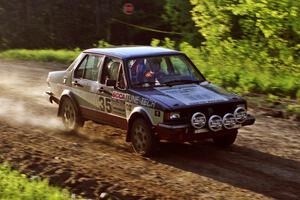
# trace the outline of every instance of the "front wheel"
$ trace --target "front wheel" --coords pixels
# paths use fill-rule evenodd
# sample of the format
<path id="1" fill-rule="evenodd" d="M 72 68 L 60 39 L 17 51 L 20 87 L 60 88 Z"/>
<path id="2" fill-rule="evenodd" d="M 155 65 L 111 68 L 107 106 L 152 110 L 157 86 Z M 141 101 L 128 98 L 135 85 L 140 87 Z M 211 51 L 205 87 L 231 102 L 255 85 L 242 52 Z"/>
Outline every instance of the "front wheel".
<path id="1" fill-rule="evenodd" d="M 217 136 L 213 138 L 214 143 L 219 146 L 222 147 L 227 147 L 231 145 L 235 142 L 237 135 L 238 131 L 236 130 L 231 130 L 229 131 L 225 131 L 227 132 L 223 135 Z"/>
<path id="2" fill-rule="evenodd" d="M 131 130 L 131 139 L 133 150 L 138 154 L 142 156 L 149 156 L 153 154 L 156 149 L 158 142 L 151 129 L 151 128 L 144 119 L 136 119 L 133 123 Z"/>
<path id="3" fill-rule="evenodd" d="M 61 108 L 61 115 L 63 123 L 67 131 L 71 131 L 69 132 L 76 131 L 79 127 L 83 126 L 83 122 L 80 117 L 79 118 L 78 112 L 73 102 L 69 98 L 65 98 L 62 103 Z"/>

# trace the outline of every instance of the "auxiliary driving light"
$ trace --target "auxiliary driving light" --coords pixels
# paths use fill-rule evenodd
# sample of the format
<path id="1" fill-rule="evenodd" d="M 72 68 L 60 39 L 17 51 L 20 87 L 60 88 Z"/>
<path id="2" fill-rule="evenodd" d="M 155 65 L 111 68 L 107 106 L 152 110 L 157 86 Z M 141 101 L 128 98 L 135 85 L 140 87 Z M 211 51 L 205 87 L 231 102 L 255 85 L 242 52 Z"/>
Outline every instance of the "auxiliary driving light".
<path id="1" fill-rule="evenodd" d="M 247 118 L 247 113 L 246 109 L 242 107 L 238 107 L 234 112 L 234 115 L 236 122 L 241 123 L 245 122 Z"/>
<path id="2" fill-rule="evenodd" d="M 195 112 L 197 113 L 194 113 L 191 119 L 191 123 L 194 128 L 199 129 L 204 127 L 206 123 L 206 118 L 204 114 L 200 112 Z"/>
<path id="3" fill-rule="evenodd" d="M 229 113 L 228 113 L 226 114 L 225 114 L 222 121 L 223 125 L 226 129 L 232 129 L 234 128 L 236 124 L 236 120 L 233 114 Z"/>
<path id="4" fill-rule="evenodd" d="M 222 128 L 222 118 L 220 116 L 216 115 L 212 115 L 209 120 L 208 123 L 209 129 L 215 132 L 221 130 Z"/>

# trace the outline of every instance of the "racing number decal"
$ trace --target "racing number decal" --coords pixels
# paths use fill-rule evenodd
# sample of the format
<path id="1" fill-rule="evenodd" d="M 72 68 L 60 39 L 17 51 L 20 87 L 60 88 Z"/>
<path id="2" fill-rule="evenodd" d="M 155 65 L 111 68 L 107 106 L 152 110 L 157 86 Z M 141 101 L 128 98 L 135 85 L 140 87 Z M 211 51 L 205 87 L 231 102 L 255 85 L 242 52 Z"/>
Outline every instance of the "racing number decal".
<path id="1" fill-rule="evenodd" d="M 112 112 L 111 99 L 107 98 L 105 98 L 105 100 L 106 104 L 105 102 L 106 107 L 106 111 L 109 113 L 111 113 Z"/>
<path id="2" fill-rule="evenodd" d="M 99 97 L 99 107 L 101 111 L 105 111 L 104 97 L 103 99 L 103 97 Z"/>
<path id="3" fill-rule="evenodd" d="M 110 113 L 112 112 L 111 99 L 109 98 L 99 97 L 99 107 L 101 111 Z"/>

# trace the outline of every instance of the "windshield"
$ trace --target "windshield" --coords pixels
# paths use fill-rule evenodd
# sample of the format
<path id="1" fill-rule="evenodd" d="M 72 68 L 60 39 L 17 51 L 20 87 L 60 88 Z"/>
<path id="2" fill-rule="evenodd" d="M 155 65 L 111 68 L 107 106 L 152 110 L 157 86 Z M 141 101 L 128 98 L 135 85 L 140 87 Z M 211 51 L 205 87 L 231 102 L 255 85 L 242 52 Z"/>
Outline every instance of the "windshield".
<path id="1" fill-rule="evenodd" d="M 204 80 L 200 73 L 197 71 L 186 57 L 182 55 L 171 55 L 167 56 L 148 57 L 142 58 L 132 59 L 128 61 L 128 65 L 130 74 L 131 84 L 134 86 L 140 86 L 145 87 L 152 86 L 175 85 L 175 84 L 196 83 L 204 81 Z"/>

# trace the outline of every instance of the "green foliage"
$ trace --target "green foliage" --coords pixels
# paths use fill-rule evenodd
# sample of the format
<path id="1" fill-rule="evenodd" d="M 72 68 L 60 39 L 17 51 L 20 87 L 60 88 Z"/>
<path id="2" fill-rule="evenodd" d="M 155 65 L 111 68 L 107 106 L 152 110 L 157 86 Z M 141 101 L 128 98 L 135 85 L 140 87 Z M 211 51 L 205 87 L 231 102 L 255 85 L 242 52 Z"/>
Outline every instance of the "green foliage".
<path id="1" fill-rule="evenodd" d="M 275 95 L 295 97 L 300 88 L 299 79 L 300 81 L 300 73 L 291 73 L 287 70 L 283 68 L 276 69 L 271 65 L 266 63 L 262 65 L 259 61 L 260 57 L 259 58 L 256 51 L 246 53 L 249 55 L 245 58 L 240 52 L 246 52 L 248 47 L 235 45 L 234 41 L 227 41 L 225 46 L 221 48 L 217 47 L 213 50 L 209 50 L 206 46 L 196 48 L 185 42 L 179 44 L 178 49 L 188 55 L 194 63 L 204 75 L 206 79 L 216 84 L 224 87 L 231 91 L 239 93 L 247 93 L 251 92 L 268 93 Z M 167 37 L 164 41 L 161 41 L 156 39 L 151 42 L 156 46 L 175 47 L 175 42 L 171 42 Z M 264 54 L 264 51 L 259 53 Z"/>
<path id="2" fill-rule="evenodd" d="M 53 50 L 49 49 L 41 50 L 31 50 L 21 49 L 9 50 L 1 52 L 0 53 L 0 58 L 14 59 L 23 60 L 32 60 L 36 61 L 53 62 L 69 63 L 73 61 L 80 53 L 81 50 L 77 48 L 72 51 L 70 50 Z"/>
<path id="3" fill-rule="evenodd" d="M 287 110 L 290 112 L 295 113 L 300 115 L 300 105 L 288 105 Z"/>
<path id="4" fill-rule="evenodd" d="M 171 39 L 167 37 L 168 38 L 164 38 L 164 40 L 154 39 L 152 39 L 151 44 L 151 46 L 157 47 L 158 46 L 162 46 L 166 48 L 175 49 L 176 42 L 171 40 Z"/>
<path id="5" fill-rule="evenodd" d="M 82 50 L 78 48 L 77 48 L 73 50 L 68 50 L 62 49 L 58 50 L 50 49 L 30 50 L 26 49 L 16 49 L 8 50 L 0 52 L 0 58 L 8 59 L 25 60 L 41 61 L 46 62 L 52 62 L 69 63 L 73 61 L 81 52 Z M 102 48 L 111 47 L 112 45 L 107 42 L 103 40 L 99 40 L 94 46 L 96 48 Z"/>
<path id="6" fill-rule="evenodd" d="M 96 48 L 105 48 L 114 46 L 110 44 L 104 40 L 99 40 L 96 45 L 95 43 L 94 46 Z"/>
<path id="7" fill-rule="evenodd" d="M 300 103 L 300 90 L 299 88 L 296 94 L 296 96 Z"/>
<path id="8" fill-rule="evenodd" d="M 275 95 L 269 94 L 268 93 L 267 100 L 272 103 L 278 101 L 279 99 L 279 97 Z"/>
<path id="9" fill-rule="evenodd" d="M 209 1 L 191 0 L 193 6 L 192 15 L 197 27 L 206 40 L 198 53 L 198 54 L 204 65 L 199 65 L 199 68 L 209 68 L 204 70 L 211 81 L 215 80 L 223 86 L 237 89 L 238 91 L 247 92 L 251 91 L 272 93 L 280 95 L 288 95 L 295 97 L 300 87 L 300 24 L 299 20 L 300 14 L 300 2 L 287 0 L 262 0 L 258 1 L 252 0 L 243 0 L 235 1 L 227 0 Z"/>
<path id="10" fill-rule="evenodd" d="M 68 191 L 57 188 L 50 186 L 47 181 L 43 180 L 44 181 L 38 180 L 29 180 L 25 175 L 18 172 L 5 165 L 0 165 L 0 199 L 5 200 L 20 200 L 18 199 L 27 200 L 42 200 L 40 199 L 47 200 L 45 199 L 54 200 L 61 200 L 72 199 Z"/>
<path id="11" fill-rule="evenodd" d="M 197 29 L 193 20 L 191 14 L 192 6 L 189 0 L 166 0 L 165 2 L 164 9 L 163 20 L 168 23 L 171 27 L 172 30 L 176 32 L 182 33 L 182 36 L 178 37 L 178 39 L 182 40 L 194 45 L 195 46 L 200 45 L 201 43 L 204 39 L 201 35 L 199 38 L 199 33 L 197 33 Z"/>

